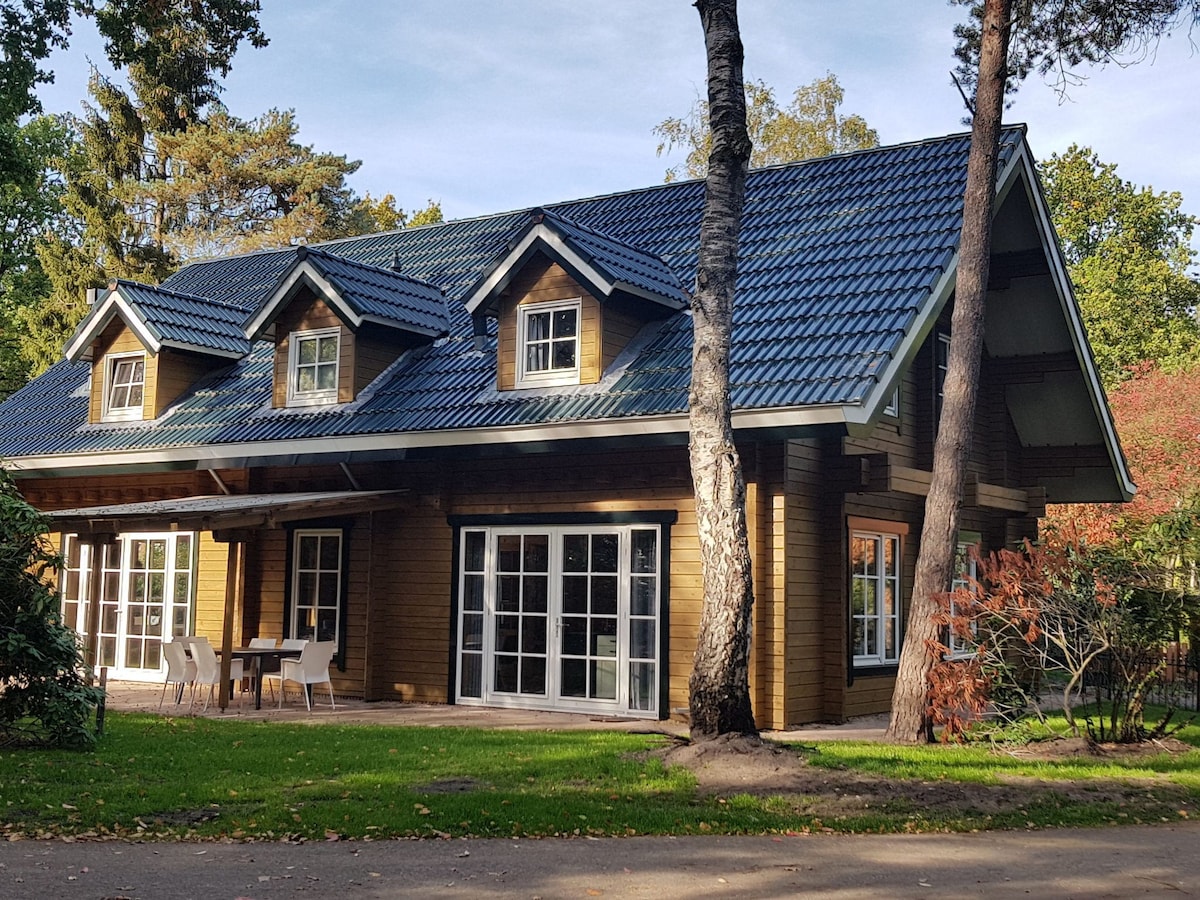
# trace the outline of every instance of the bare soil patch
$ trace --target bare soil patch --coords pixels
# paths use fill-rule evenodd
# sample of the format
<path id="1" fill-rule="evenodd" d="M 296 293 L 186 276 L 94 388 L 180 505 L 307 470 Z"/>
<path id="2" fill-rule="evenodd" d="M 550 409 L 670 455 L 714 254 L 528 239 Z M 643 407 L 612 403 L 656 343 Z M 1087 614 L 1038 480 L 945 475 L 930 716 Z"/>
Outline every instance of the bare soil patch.
<path id="1" fill-rule="evenodd" d="M 1196 807 L 1184 789 L 1164 781 L 1099 779 L 1046 781 L 1032 778 L 1004 778 L 1001 784 L 887 778 L 858 772 L 811 765 L 799 751 L 767 741 L 739 736 L 726 736 L 704 743 L 679 742 L 654 752 L 665 764 L 684 766 L 696 776 L 700 793 L 719 797 L 740 794 L 784 798 L 798 813 L 828 819 L 882 809 L 893 812 L 935 810 L 942 814 L 992 816 L 1042 802 L 1055 803 L 1066 801 L 1115 804 L 1135 815 L 1139 812 L 1158 815 L 1166 805 L 1193 815 Z M 1052 759 L 1084 754 L 1110 756 L 1162 753 L 1164 747 L 1142 748 L 1109 747 L 1089 748 L 1086 741 L 1060 740 L 1031 745 L 1018 751 L 1024 756 Z M 1170 750 L 1190 750 L 1189 746 L 1176 741 Z"/>

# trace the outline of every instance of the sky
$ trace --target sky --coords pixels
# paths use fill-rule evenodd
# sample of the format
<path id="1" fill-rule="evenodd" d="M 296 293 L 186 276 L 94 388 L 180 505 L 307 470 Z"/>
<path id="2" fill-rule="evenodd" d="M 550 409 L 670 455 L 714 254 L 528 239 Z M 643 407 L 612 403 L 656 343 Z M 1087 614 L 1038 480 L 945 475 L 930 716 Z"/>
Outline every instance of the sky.
<path id="1" fill-rule="evenodd" d="M 223 101 L 234 115 L 248 119 L 273 108 L 295 110 L 302 143 L 363 162 L 349 182 L 359 194 L 391 195 L 409 211 L 439 200 L 447 218 L 462 218 L 655 185 L 683 154 L 658 159 L 653 126 L 669 117 L 685 115 L 704 88 L 705 64 L 702 29 L 690 0 L 262 0 L 261 24 L 271 44 L 263 50 L 243 46 L 226 81 Z M 963 20 L 964 8 L 935 0 L 741 0 L 739 13 L 747 77 L 772 84 L 781 103 L 799 86 L 832 71 L 846 91 L 841 114 L 860 114 L 888 145 L 965 131 L 963 102 L 951 80 L 954 23 Z M 1078 144 L 1091 147 L 1128 182 L 1183 194 L 1183 210 L 1200 216 L 1200 130 L 1195 119 L 1200 93 L 1200 57 L 1186 31 L 1165 39 L 1138 64 L 1088 71 L 1065 99 L 1036 75 L 1023 84 L 1005 121 L 1027 123 L 1030 145 L 1039 160 Z M 40 92 L 47 112 L 82 111 L 90 62 L 104 68 L 103 50 L 89 23 L 78 25 L 69 48 L 50 59 L 57 81 Z"/>

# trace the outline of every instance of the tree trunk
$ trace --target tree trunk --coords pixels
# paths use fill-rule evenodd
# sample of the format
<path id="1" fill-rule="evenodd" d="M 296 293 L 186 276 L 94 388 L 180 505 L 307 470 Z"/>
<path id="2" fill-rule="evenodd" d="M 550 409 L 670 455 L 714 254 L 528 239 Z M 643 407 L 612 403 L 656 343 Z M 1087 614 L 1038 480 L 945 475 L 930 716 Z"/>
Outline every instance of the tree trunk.
<path id="1" fill-rule="evenodd" d="M 743 52 L 737 21 L 736 0 L 696 0 L 705 36 L 708 64 L 708 92 L 712 138 L 700 240 L 695 296 L 692 301 L 694 340 L 690 395 L 690 457 L 702 567 L 704 600 L 689 690 L 692 738 L 704 741 L 726 733 L 757 734 L 749 693 L 749 657 L 753 596 L 745 504 L 746 490 L 740 459 L 734 444 L 730 413 L 729 352 L 741 219 L 751 146 L 746 128 L 742 65 Z"/>
<path id="2" fill-rule="evenodd" d="M 934 453 L 932 479 L 926 504 L 906 633 L 900 659 L 887 738 L 896 742 L 916 742 L 932 738 L 928 706 L 928 674 L 937 661 L 934 648 L 939 632 L 932 618 L 937 608 L 935 596 L 950 590 L 966 464 L 971 443 L 980 369 L 1000 131 L 1006 83 L 1012 0 L 985 0 L 980 57 L 967 176 L 944 395 Z"/>

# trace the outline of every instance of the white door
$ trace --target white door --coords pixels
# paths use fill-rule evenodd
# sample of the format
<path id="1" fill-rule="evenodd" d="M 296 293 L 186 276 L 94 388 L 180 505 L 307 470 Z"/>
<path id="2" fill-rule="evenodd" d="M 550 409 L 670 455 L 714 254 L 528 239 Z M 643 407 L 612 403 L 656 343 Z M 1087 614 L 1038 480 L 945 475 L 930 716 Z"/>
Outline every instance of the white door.
<path id="1" fill-rule="evenodd" d="M 165 668 L 160 647 L 165 639 L 191 632 L 195 559 L 195 535 L 188 533 L 126 534 L 107 547 L 103 561 L 98 633 L 98 665 L 108 667 L 110 679 L 160 681 Z M 81 634 L 86 633 L 89 563 L 87 549 L 72 538 L 68 542 L 62 590 L 64 620 Z"/>
<path id="2" fill-rule="evenodd" d="M 658 713 L 659 599 L 659 527 L 628 526 L 464 529 L 462 534 L 457 695 L 459 702 L 651 716 Z"/>

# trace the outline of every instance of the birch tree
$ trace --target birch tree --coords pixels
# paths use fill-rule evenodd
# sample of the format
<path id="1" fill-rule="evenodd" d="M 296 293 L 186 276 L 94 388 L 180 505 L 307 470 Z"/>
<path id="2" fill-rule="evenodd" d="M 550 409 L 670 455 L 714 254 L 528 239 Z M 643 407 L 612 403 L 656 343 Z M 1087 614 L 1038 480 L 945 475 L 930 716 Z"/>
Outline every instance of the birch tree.
<path id="1" fill-rule="evenodd" d="M 690 395 L 690 458 L 702 568 L 704 598 L 690 687 L 691 734 L 695 740 L 710 740 L 722 734 L 757 735 L 749 691 L 749 657 L 753 595 L 745 500 L 745 480 L 732 432 L 729 360 L 740 229 L 751 146 L 746 126 L 746 107 L 743 89 L 743 51 L 738 24 L 736 0 L 696 0 L 705 38 L 708 67 L 708 103 L 712 144 L 709 155 L 695 292 L 692 302 L 693 351 Z"/>

